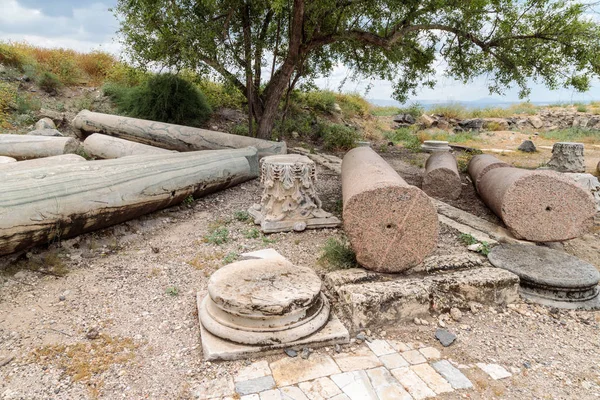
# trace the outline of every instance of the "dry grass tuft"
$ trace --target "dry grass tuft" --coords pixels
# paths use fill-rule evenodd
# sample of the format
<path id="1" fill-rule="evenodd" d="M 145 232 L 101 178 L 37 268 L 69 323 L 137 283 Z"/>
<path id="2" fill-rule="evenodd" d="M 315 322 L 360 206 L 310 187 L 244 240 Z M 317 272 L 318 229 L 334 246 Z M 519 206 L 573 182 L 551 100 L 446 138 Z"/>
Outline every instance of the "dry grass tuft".
<path id="1" fill-rule="evenodd" d="M 98 397 L 103 385 L 102 374 L 108 371 L 111 367 L 128 363 L 134 359 L 137 346 L 131 338 L 112 337 L 101 333 L 95 340 L 64 345 L 49 345 L 40 347 L 34 350 L 30 355 L 32 361 L 45 366 L 53 366 L 60 369 L 74 381 L 85 384 L 89 389 L 93 397 Z"/>

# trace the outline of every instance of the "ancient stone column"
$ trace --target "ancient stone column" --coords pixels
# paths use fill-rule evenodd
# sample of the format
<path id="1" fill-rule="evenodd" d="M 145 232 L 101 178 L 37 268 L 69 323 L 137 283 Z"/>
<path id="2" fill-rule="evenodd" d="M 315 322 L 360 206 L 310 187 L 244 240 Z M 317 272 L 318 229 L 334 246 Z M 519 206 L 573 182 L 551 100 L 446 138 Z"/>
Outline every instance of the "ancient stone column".
<path id="1" fill-rule="evenodd" d="M 428 196 L 418 188 L 407 184 L 386 161 L 370 148 L 360 147 L 349 151 L 343 159 L 342 168 L 342 183 L 344 228 L 360 264 L 367 269 L 383 272 L 401 272 L 417 265 L 435 249 L 438 236 L 438 222 L 436 210 Z"/>
<path id="2" fill-rule="evenodd" d="M 254 218 L 256 223 L 261 225 L 261 230 L 266 233 L 286 231 L 302 231 L 308 228 L 317 228 L 336 227 L 340 225 L 339 219 L 321 209 L 321 201 L 317 195 L 315 185 L 317 177 L 315 163 L 306 156 L 294 154 L 278 155 L 264 157 L 261 161 L 261 179 L 264 189 L 260 204 L 253 205 L 248 211 Z"/>
<path id="3" fill-rule="evenodd" d="M 96 133 L 87 137 L 84 142 L 83 145 L 85 152 L 89 155 L 103 159 L 111 159 L 134 155 L 167 154 L 175 152 L 173 151 L 160 148 L 110 136 Z"/>
<path id="4" fill-rule="evenodd" d="M 76 139 L 69 137 L 57 137 L 37 136 L 2 134 L 0 137 L 0 155 L 11 157 L 20 160 L 53 156 L 57 155 L 75 153 L 79 147 L 79 143 Z"/>
<path id="5" fill-rule="evenodd" d="M 457 167 L 457 162 L 455 158 L 450 152 L 433 152 L 428 159 L 425 166 L 426 170 L 425 174 L 423 178 L 422 188 L 428 195 L 439 198 L 450 199 L 457 199 L 460 195 L 462 189 L 460 176 Z"/>
<path id="6" fill-rule="evenodd" d="M 485 173 L 478 183 L 478 191 L 482 199 L 495 214 L 502 219 L 513 235 L 518 238 L 538 242 L 562 241 L 584 235 L 592 226 L 595 213 L 595 205 L 594 200 L 590 193 L 578 186 L 573 180 L 554 171 L 534 171 L 515 168 L 495 168 Z"/>
<path id="7" fill-rule="evenodd" d="M 436 152 L 447 152 L 451 150 L 449 146 L 447 141 L 446 141 L 425 140 L 421 146 L 421 149 L 425 152 L 431 153 Z"/>
<path id="8" fill-rule="evenodd" d="M 325 325 L 329 319 L 330 307 L 328 300 L 321 291 L 322 281 L 312 269 L 293 265 L 288 261 L 277 259 L 259 259 L 240 261 L 226 266 L 213 273 L 208 284 L 208 294 L 199 303 L 199 317 L 203 327 L 215 336 L 236 343 L 252 345 L 274 345 L 293 342 L 313 334 Z"/>
<path id="9" fill-rule="evenodd" d="M 585 172 L 584 151 L 584 145 L 581 143 L 561 142 L 553 144 L 551 160 L 547 164 L 550 168 L 560 172 Z"/>
<path id="10" fill-rule="evenodd" d="M 478 188 L 478 184 L 482 177 L 489 171 L 496 168 L 511 168 L 514 166 L 501 161 L 495 157 L 491 155 L 487 154 L 480 154 L 482 155 L 477 155 L 471 158 L 468 167 L 468 173 L 471 177 L 476 189 Z"/>

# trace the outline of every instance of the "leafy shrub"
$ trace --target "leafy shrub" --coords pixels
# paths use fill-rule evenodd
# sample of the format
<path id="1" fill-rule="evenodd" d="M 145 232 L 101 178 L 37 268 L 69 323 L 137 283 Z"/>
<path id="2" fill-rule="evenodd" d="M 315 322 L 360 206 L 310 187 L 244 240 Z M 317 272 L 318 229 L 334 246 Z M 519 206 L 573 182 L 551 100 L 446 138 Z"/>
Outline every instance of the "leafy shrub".
<path id="1" fill-rule="evenodd" d="M 10 127 L 9 118 L 9 112 L 12 104 L 15 99 L 16 93 L 15 88 L 8 83 L 0 81 L 0 128 L 6 128 Z"/>
<path id="2" fill-rule="evenodd" d="M 210 232 L 209 234 L 204 237 L 205 242 L 214 244 L 219 245 L 223 244 L 229 241 L 229 231 L 226 227 L 220 226 L 215 226 Z"/>
<path id="3" fill-rule="evenodd" d="M 376 106 L 371 109 L 371 114 L 375 116 L 391 116 L 399 114 L 402 110 L 398 107 L 392 106 Z"/>
<path id="4" fill-rule="evenodd" d="M 210 117 L 211 109 L 201 92 L 191 83 L 173 74 L 161 74 L 153 77 L 140 86 L 131 88 L 113 82 L 103 85 L 103 93 L 112 99 L 119 112 L 133 117 L 190 126 L 199 126 Z"/>
<path id="5" fill-rule="evenodd" d="M 25 114 L 34 112 L 40 110 L 41 106 L 41 101 L 38 99 L 26 93 L 22 94 L 17 93 L 15 97 L 15 111 L 19 114 Z"/>
<path id="6" fill-rule="evenodd" d="M 45 70 L 39 77 L 37 82 L 39 87 L 46 92 L 50 94 L 57 94 L 59 90 L 63 85 L 58 76 L 51 72 Z"/>
<path id="7" fill-rule="evenodd" d="M 348 117 L 359 116 L 364 116 L 368 115 L 370 110 L 371 106 L 362 96 L 356 93 L 350 93 L 348 94 L 339 94 L 335 95 L 336 102 L 337 102 L 342 110 L 343 114 Z"/>
<path id="8" fill-rule="evenodd" d="M 115 62 L 112 66 L 106 73 L 106 81 L 109 83 L 116 84 L 128 87 L 132 87 L 141 85 L 149 79 L 151 75 L 143 70 L 135 68 L 121 62 Z"/>
<path id="9" fill-rule="evenodd" d="M 246 101 L 245 96 L 236 88 L 230 85 L 206 80 L 200 80 L 197 84 L 198 87 L 205 96 L 207 101 L 211 108 L 215 109 L 220 108 L 242 109 Z"/>
<path id="10" fill-rule="evenodd" d="M 306 93 L 303 93 L 300 97 L 303 104 L 313 111 L 322 112 L 332 112 L 334 109 L 334 105 L 336 101 L 336 97 L 334 93 L 330 91 L 310 91 Z"/>
<path id="11" fill-rule="evenodd" d="M 323 133 L 324 145 L 327 150 L 348 150 L 356 146 L 356 142 L 361 138 L 356 129 L 339 124 L 333 124 L 329 125 L 323 125 L 322 129 Z"/>
<path id="12" fill-rule="evenodd" d="M 423 106 L 419 103 L 417 102 L 413 102 L 407 107 L 401 108 L 399 109 L 399 113 L 403 113 L 412 115 L 413 117 L 417 118 L 424 114 L 425 110 Z"/>
<path id="13" fill-rule="evenodd" d="M 580 104 L 576 106 L 576 110 L 579 112 L 583 112 L 584 113 L 588 111 L 587 106 L 583 104 Z"/>

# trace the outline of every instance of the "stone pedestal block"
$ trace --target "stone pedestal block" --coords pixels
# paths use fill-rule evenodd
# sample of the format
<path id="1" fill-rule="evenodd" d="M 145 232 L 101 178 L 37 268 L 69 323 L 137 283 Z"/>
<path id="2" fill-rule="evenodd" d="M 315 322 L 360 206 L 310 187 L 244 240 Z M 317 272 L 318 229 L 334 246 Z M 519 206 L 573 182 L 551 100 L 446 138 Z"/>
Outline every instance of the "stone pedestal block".
<path id="1" fill-rule="evenodd" d="M 451 150 L 449 146 L 447 141 L 446 141 L 425 140 L 421 146 L 422 151 L 430 153 L 437 152 L 447 152 Z"/>
<path id="2" fill-rule="evenodd" d="M 438 222 L 436 210 L 428 196 L 418 188 L 408 185 L 385 160 L 370 148 L 360 147 L 349 151 L 343 159 L 342 172 L 343 212 L 344 228 L 356 253 L 358 262 L 367 269 L 383 272 L 401 272 L 417 265 L 435 248 L 438 236 Z"/>
<path id="3" fill-rule="evenodd" d="M 584 151 L 584 146 L 582 143 L 562 142 L 558 142 L 553 145 L 551 160 L 547 164 L 549 168 L 562 172 L 585 172 Z"/>
<path id="4" fill-rule="evenodd" d="M 437 198 L 450 199 L 456 199 L 460 196 L 461 190 L 461 181 L 457 166 L 456 160 L 452 154 L 448 152 L 433 152 L 426 162 L 426 171 L 423 178 L 422 189 L 429 195 Z"/>
<path id="5" fill-rule="evenodd" d="M 336 227 L 340 225 L 339 219 L 321 209 L 321 202 L 316 192 L 315 182 L 317 178 L 315 164 L 312 160 L 305 156 L 296 154 L 265 156 L 261 161 L 261 179 L 264 189 L 260 205 L 256 204 L 247 211 L 254 217 L 256 223 L 261 225 L 261 230 L 266 233 L 286 231 L 302 231 L 308 228 Z"/>
<path id="6" fill-rule="evenodd" d="M 577 185 L 573 180 L 554 171 L 534 171 L 515 168 L 497 168 L 488 171 L 480 180 L 478 184 L 478 191 L 482 199 L 495 214 L 502 219 L 513 235 L 518 238 L 538 242 L 547 242 L 568 240 L 585 234 L 592 226 L 595 213 L 595 203 L 591 194 Z"/>

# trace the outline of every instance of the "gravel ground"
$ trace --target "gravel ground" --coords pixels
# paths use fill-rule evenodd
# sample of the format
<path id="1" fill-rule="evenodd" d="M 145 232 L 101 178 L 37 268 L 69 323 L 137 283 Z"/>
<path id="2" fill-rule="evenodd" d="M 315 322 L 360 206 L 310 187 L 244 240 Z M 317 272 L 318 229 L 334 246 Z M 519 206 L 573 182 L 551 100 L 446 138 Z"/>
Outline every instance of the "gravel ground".
<path id="1" fill-rule="evenodd" d="M 261 236 L 250 223 L 236 220 L 234 214 L 259 200 L 261 192 L 258 179 L 184 205 L 165 210 L 101 231 L 84 235 L 19 255 L 0 257 L 0 399 L 137 399 L 190 398 L 207 381 L 237 372 L 247 361 L 211 363 L 202 360 L 195 296 L 197 291 L 205 293 L 209 275 L 242 252 L 272 247 L 295 263 L 313 267 L 322 275 L 327 270 L 318 260 L 320 249 L 328 237 L 342 237 L 342 230 L 321 230 Z M 507 309 L 474 308 L 472 312 L 465 312 L 458 322 L 446 318 L 446 325 L 459 336 L 456 344 L 444 350 L 444 355 L 460 363 L 495 362 L 511 367 L 515 375 L 509 380 L 494 382 L 475 379 L 476 390 L 467 394 L 471 398 L 553 399 L 562 398 L 586 399 L 600 397 L 600 312 L 565 312 L 519 303 Z M 393 338 L 406 342 L 420 341 L 434 344 L 433 334 L 438 316 L 431 316 L 428 326 L 408 324 L 370 333 L 373 337 Z M 318 188 L 325 209 L 340 216 L 341 184 L 338 176 L 329 171 L 320 169 Z M 207 236 L 219 229 L 228 231 L 228 242 L 219 245 L 205 241 Z M 442 230 L 444 246 L 456 246 L 455 232 Z M 458 398 L 465 394 L 454 393 L 444 398 Z"/>

